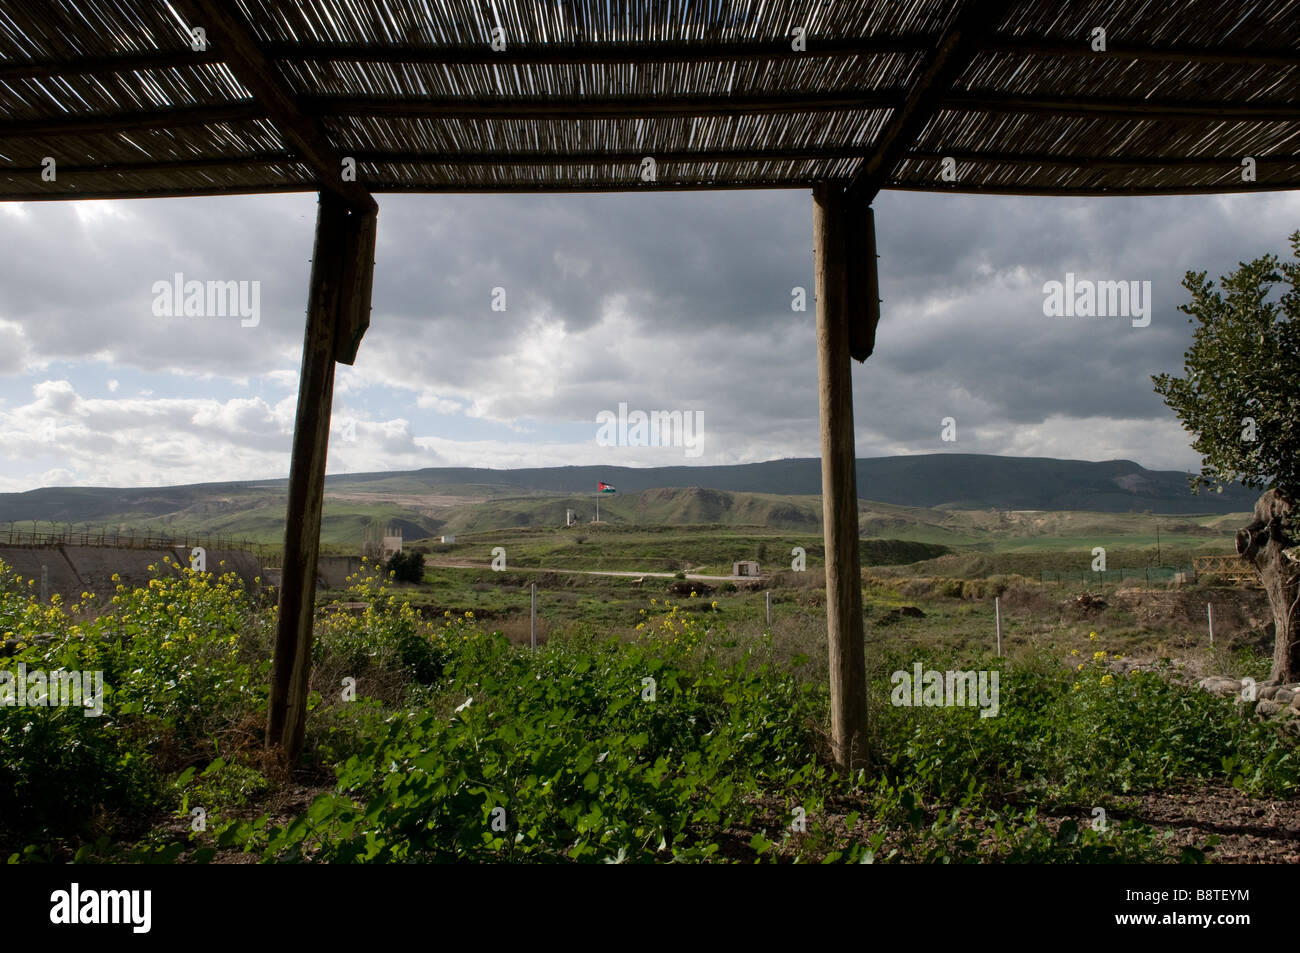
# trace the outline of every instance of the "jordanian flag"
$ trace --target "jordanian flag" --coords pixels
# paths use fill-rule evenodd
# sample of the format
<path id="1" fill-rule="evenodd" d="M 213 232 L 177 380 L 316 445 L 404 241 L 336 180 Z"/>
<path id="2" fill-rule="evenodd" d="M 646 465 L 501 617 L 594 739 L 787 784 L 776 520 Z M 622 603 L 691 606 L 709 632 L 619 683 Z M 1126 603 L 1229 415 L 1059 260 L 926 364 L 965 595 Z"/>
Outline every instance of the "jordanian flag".
<path id="1" fill-rule="evenodd" d="M 603 493 L 612 493 L 616 492 L 616 488 L 603 482 L 598 482 L 598 492 Z"/>

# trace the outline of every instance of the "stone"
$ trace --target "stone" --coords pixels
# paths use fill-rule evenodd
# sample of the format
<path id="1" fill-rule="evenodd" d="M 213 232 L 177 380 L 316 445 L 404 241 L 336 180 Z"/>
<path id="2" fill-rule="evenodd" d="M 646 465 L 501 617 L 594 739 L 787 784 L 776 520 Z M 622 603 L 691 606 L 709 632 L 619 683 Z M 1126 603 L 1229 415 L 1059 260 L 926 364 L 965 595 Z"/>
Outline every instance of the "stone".
<path id="1" fill-rule="evenodd" d="M 1296 697 L 1296 692 L 1280 685 L 1276 690 L 1272 699 L 1286 706 L 1291 705 Z"/>
<path id="2" fill-rule="evenodd" d="M 1198 687 L 1215 694 L 1226 696 L 1241 693 L 1242 681 L 1222 676 L 1212 676 L 1199 680 Z"/>
<path id="3" fill-rule="evenodd" d="M 1286 708 L 1287 706 L 1279 702 L 1267 699 L 1258 702 L 1255 710 L 1256 714 L 1265 717 L 1271 717 Z"/>

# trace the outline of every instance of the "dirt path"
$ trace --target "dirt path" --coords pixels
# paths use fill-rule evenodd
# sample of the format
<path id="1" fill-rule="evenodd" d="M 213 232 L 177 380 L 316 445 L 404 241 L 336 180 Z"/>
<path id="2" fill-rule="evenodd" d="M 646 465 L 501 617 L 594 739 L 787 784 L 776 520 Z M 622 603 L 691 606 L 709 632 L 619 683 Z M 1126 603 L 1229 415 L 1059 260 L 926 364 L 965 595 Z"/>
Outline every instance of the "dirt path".
<path id="1" fill-rule="evenodd" d="M 660 578 L 671 579 L 676 578 L 675 573 L 669 572 L 603 571 L 564 569 L 541 567 L 522 567 L 509 570 L 513 572 L 556 573 L 639 578 Z M 686 573 L 685 579 L 714 582 L 763 580 L 765 576 L 713 575 Z M 432 568 L 453 568 L 486 570 L 492 567 L 487 564 L 431 562 L 426 559 L 426 565 Z"/>

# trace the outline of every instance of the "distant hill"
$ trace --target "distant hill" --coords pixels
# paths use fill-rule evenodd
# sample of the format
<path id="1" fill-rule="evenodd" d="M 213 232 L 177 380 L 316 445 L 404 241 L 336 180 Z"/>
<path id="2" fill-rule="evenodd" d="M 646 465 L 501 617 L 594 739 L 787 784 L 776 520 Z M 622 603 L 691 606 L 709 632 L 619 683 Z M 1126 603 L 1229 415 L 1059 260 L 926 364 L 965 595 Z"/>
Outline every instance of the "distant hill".
<path id="1" fill-rule="evenodd" d="M 601 503 L 625 520 L 641 523 L 741 523 L 754 525 L 817 526 L 820 508 L 804 497 L 820 494 L 820 460 L 807 458 L 728 466 L 634 468 L 598 466 L 515 469 L 431 468 L 413 471 L 334 475 L 328 479 L 324 535 L 351 539 L 369 519 L 403 521 L 405 535 L 488 528 L 488 524 L 519 526 L 562 522 L 566 503 L 553 494 L 591 501 L 597 480 L 615 485 L 619 492 Z M 1131 461 L 1094 462 L 968 454 L 937 454 L 857 460 L 859 498 L 893 506 L 962 510 L 1033 510 L 1204 515 L 1251 510 L 1258 494 L 1237 486 L 1218 494 L 1191 494 L 1185 473 L 1147 470 Z M 286 480 L 271 480 L 156 488 L 48 488 L 0 495 L 0 524 L 30 522 L 143 527 L 153 522 L 160 529 L 263 537 L 283 525 Z"/>
<path id="2" fill-rule="evenodd" d="M 1236 486 L 1219 494 L 1191 494 L 1185 472 L 1148 470 L 1129 460 L 1097 462 L 971 454 L 934 454 L 857 459 L 858 494 L 861 499 L 912 507 L 948 507 L 960 509 L 1026 509 L 1197 514 L 1218 514 L 1252 509 L 1259 493 Z M 816 495 L 821 493 L 820 459 L 798 458 L 739 465 L 639 468 L 596 466 L 512 469 L 429 468 L 405 473 L 350 474 L 330 480 L 386 485 L 385 489 L 406 491 L 456 484 L 476 484 L 513 491 L 593 492 L 598 480 L 615 485 L 621 493 L 680 487 L 785 495 Z"/>

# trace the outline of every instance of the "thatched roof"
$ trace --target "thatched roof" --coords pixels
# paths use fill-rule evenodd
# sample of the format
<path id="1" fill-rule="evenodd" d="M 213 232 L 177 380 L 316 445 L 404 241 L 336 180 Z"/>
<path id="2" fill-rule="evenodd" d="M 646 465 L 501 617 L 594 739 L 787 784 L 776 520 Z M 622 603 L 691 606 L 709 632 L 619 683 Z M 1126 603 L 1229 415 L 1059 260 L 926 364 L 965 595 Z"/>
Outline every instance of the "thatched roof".
<path id="1" fill-rule="evenodd" d="M 370 192 L 706 189 L 842 184 L 868 200 L 881 188 L 1026 194 L 1152 194 L 1300 188 L 1300 2 L 1093 0 L 1068 3 L 923 0 L 801 3 L 766 0 L 382 0 L 7 0 L 0 13 L 0 200 L 217 194 L 331 189 L 367 205 Z M 189 26 L 204 27 L 208 48 L 194 51 Z M 357 161 L 356 183 L 342 181 L 343 157 Z M 1093 51 L 1093 29 L 1106 29 L 1106 52 Z M 1242 159 L 1255 159 L 1255 181 L 1242 181 Z M 941 177 L 944 157 L 955 160 L 956 182 Z M 55 181 L 41 178 L 46 156 L 56 160 Z M 504 28 L 505 50 L 492 49 L 493 27 Z M 806 50 L 793 50 L 796 26 L 806 33 Z M 655 161 L 653 182 L 642 175 L 646 157 Z"/>

